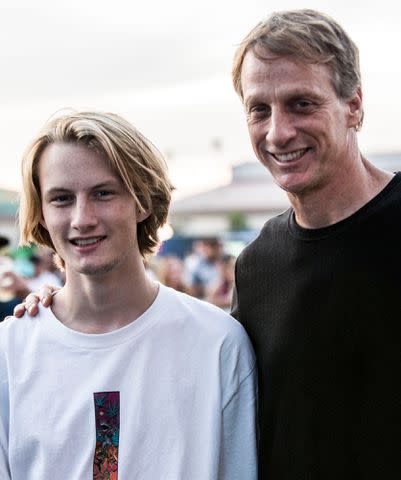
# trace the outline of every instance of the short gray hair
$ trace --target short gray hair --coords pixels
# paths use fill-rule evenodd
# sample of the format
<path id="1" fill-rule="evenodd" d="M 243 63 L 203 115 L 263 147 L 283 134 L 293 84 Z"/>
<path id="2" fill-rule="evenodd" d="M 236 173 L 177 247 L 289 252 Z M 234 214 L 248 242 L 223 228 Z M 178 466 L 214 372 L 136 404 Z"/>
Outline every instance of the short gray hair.
<path id="1" fill-rule="evenodd" d="M 327 15 L 310 9 L 276 12 L 255 26 L 243 40 L 236 51 L 233 64 L 232 75 L 234 87 L 238 95 L 243 98 L 241 78 L 242 65 L 246 54 L 250 51 L 258 58 L 262 60 L 270 55 L 281 57 L 290 57 L 297 61 L 314 64 L 326 64 L 331 71 L 333 85 L 338 97 L 344 100 L 349 100 L 361 85 L 361 78 L 358 48 L 345 31 L 336 21 Z"/>

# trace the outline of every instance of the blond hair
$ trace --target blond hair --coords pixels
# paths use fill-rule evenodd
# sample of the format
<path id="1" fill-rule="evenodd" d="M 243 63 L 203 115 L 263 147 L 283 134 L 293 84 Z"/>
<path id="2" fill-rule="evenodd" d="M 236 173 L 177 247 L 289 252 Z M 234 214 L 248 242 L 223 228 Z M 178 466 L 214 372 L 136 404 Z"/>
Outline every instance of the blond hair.
<path id="1" fill-rule="evenodd" d="M 22 172 L 23 186 L 19 214 L 19 220 L 21 233 L 20 240 L 22 245 L 34 243 L 55 249 L 49 234 L 42 224 L 42 211 L 39 175 L 39 163 L 42 153 L 48 145 L 55 143 L 77 143 L 95 151 L 104 157 L 112 170 L 121 180 L 132 196 L 137 208 L 141 213 L 146 212 L 150 213 L 148 217 L 138 224 L 137 231 L 139 250 L 144 258 L 155 250 L 158 244 L 158 230 L 166 221 L 173 187 L 167 176 L 166 164 L 161 154 L 150 141 L 128 122 L 116 114 L 96 112 L 77 112 L 63 115 L 49 121 L 32 143 L 24 155 L 22 162 Z"/>

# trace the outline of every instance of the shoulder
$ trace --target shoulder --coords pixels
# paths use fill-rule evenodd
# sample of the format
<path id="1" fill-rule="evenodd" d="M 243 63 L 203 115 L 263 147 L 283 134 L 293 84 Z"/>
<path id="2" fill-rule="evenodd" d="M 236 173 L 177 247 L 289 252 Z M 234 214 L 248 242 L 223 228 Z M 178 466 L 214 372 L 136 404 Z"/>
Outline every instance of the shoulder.
<path id="1" fill-rule="evenodd" d="M 239 256 L 237 262 L 239 265 L 245 259 L 251 258 L 259 255 L 261 251 L 265 250 L 266 244 L 272 242 L 278 235 L 282 236 L 283 232 L 288 230 L 288 222 L 292 212 L 292 207 L 281 214 L 270 219 L 265 223 L 257 237 L 245 247 Z"/>
<path id="2" fill-rule="evenodd" d="M 231 322 L 232 317 L 221 309 L 209 303 L 182 292 L 180 292 L 174 289 L 161 284 L 160 289 L 162 296 L 162 301 L 170 304 L 170 308 L 174 308 L 178 314 L 179 312 L 195 317 L 202 317 L 218 319 L 222 322 Z"/>
<path id="3" fill-rule="evenodd" d="M 168 303 L 169 316 L 171 320 L 193 330 L 197 334 L 199 339 L 206 338 L 226 343 L 245 345 L 248 349 L 248 337 L 242 325 L 230 315 L 219 308 L 211 304 L 170 288 L 161 285 L 163 297 Z"/>
<path id="4" fill-rule="evenodd" d="M 199 342 L 203 343 L 205 350 L 218 351 L 219 361 L 222 377 L 236 385 L 236 389 L 246 377 L 255 371 L 256 358 L 250 340 L 243 326 L 235 319 L 230 315 L 214 305 L 208 303 L 176 291 L 178 301 L 182 303 L 183 306 L 190 314 L 187 320 L 195 326 L 197 338 Z"/>
<path id="5" fill-rule="evenodd" d="M 201 362 L 202 368 L 211 375 L 219 379 L 222 396 L 222 402 L 225 406 L 247 378 L 251 378 L 253 383 L 256 379 L 256 361 L 254 352 L 249 338 L 241 324 L 227 313 L 217 307 L 166 287 L 161 286 L 163 297 L 168 297 L 169 307 L 169 319 L 163 323 L 174 338 L 174 344 L 180 344 L 182 350 L 187 349 L 189 356 L 197 362 Z"/>
<path id="6" fill-rule="evenodd" d="M 0 324 L 0 339 L 3 339 L 9 335 L 18 334 L 20 331 L 25 329 L 26 324 L 26 320 L 30 318 L 26 313 L 21 318 L 17 318 L 13 316 L 7 316 Z"/>
<path id="7" fill-rule="evenodd" d="M 32 317 L 25 313 L 20 319 L 13 316 L 6 317 L 4 321 L 0 323 L 0 349 L 4 351 L 18 349 L 25 349 L 26 345 L 36 337 L 35 332 L 39 332 L 41 329 L 43 324 L 43 320 L 47 313 L 43 307 L 37 316 Z"/>
<path id="8" fill-rule="evenodd" d="M 395 173 L 395 174 L 391 180 L 383 190 L 379 193 L 378 197 L 380 200 L 382 195 L 388 201 L 390 205 L 395 205 L 399 208 L 401 205 L 401 171 Z M 384 205 L 386 203 L 383 201 Z"/>
<path id="9" fill-rule="evenodd" d="M 264 273 L 267 264 L 276 256 L 277 252 L 281 250 L 281 246 L 286 235 L 289 231 L 289 220 L 293 210 L 290 208 L 281 214 L 268 220 L 263 227 L 257 238 L 245 247 L 240 254 L 237 259 L 235 267 L 236 282 L 238 282 L 238 278 L 244 279 L 248 282 L 252 281 L 253 277 L 259 273 Z"/>
<path id="10" fill-rule="evenodd" d="M 28 329 L 33 328 L 36 324 L 42 320 L 44 315 L 43 313 L 44 307 L 40 307 L 39 313 L 33 317 L 26 313 L 21 317 L 9 316 L 5 317 L 4 321 L 0 323 L 0 330 L 4 336 L 5 332 L 10 332 L 20 333 Z"/>
<path id="11" fill-rule="evenodd" d="M 4 321 L 0 323 L 0 382 L 4 382 L 7 377 L 8 365 L 12 358 L 24 351 L 29 335 L 27 331 L 29 327 L 27 329 L 27 323 L 29 323 L 29 317 L 25 315 L 21 318 L 17 318 L 12 316 L 6 317 Z"/>

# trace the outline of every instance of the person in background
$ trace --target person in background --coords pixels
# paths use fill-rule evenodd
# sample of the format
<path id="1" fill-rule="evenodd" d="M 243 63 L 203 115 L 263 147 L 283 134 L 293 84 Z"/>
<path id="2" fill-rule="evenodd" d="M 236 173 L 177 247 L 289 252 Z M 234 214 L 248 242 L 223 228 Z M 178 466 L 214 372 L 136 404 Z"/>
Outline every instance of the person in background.
<path id="1" fill-rule="evenodd" d="M 14 292 L 10 292 L 10 285 L 12 285 L 13 281 L 12 266 L 13 263 L 11 258 L 5 255 L 5 251 L 9 244 L 9 239 L 1 234 L 0 236 L 0 323 L 7 316 L 12 314 L 14 308 L 19 304 L 29 291 L 25 290 L 21 293 L 21 297 L 14 295 Z"/>
<path id="2" fill-rule="evenodd" d="M 198 298 L 204 299 L 206 296 L 206 291 L 209 286 L 217 281 L 218 275 L 217 263 L 223 254 L 223 246 L 221 242 L 218 238 L 213 237 L 207 238 L 198 241 L 198 260 L 194 262 L 191 268 L 187 273 L 187 280 L 189 287 L 189 293 Z"/>
<path id="3" fill-rule="evenodd" d="M 37 249 L 30 259 L 30 260 L 34 267 L 34 275 L 30 278 L 27 279 L 28 288 L 32 291 L 37 291 L 42 285 L 52 285 L 56 287 L 61 287 L 64 283 L 64 278 L 61 271 L 56 266 L 53 259 L 54 255 L 51 249 L 42 247 Z"/>
<path id="4" fill-rule="evenodd" d="M 184 262 L 184 267 L 185 271 L 188 276 L 192 274 L 192 272 L 198 263 L 200 259 L 204 255 L 203 250 L 203 241 L 198 239 L 193 241 L 191 247 L 191 251 L 185 255 Z"/>
<path id="5" fill-rule="evenodd" d="M 28 286 L 25 279 L 20 275 L 16 273 L 13 259 L 8 254 L 7 249 L 10 243 L 8 238 L 0 234 L 0 322 L 3 321 L 6 316 L 12 315 L 14 309 L 31 291 Z"/>
<path id="6" fill-rule="evenodd" d="M 234 278 L 235 258 L 233 255 L 225 254 L 217 261 L 218 278 L 212 285 L 208 286 L 207 291 L 206 300 L 211 303 L 227 311 L 229 311 L 231 305 L 234 285 Z"/>
<path id="7" fill-rule="evenodd" d="M 29 293 L 38 291 L 41 286 L 50 285 L 55 288 L 61 287 L 63 283 L 61 272 L 57 274 L 53 272 L 55 267 L 52 261 L 53 256 L 49 249 L 39 248 L 31 255 L 23 259 L 23 263 L 8 256 L 0 256 L 0 321 L 6 317 L 13 314 L 14 307 L 20 303 Z"/>
<path id="8" fill-rule="evenodd" d="M 185 278 L 184 265 L 182 261 L 178 257 L 172 256 L 164 256 L 159 259 L 158 272 L 158 280 L 163 284 L 176 290 L 181 292 L 188 293 L 188 286 L 186 285 Z"/>
<path id="9" fill-rule="evenodd" d="M 256 442 L 256 374 L 254 353 L 243 327 L 231 317 L 217 308 L 152 281 L 146 273 L 143 260 L 158 246 L 157 232 L 167 219 L 172 187 L 161 154 L 141 133 L 119 116 L 109 113 L 80 112 L 63 115 L 48 122 L 22 159 L 23 185 L 20 214 L 21 243 L 34 242 L 54 250 L 65 273 L 65 285 L 54 295 L 51 309 L 41 308 L 37 318 L 6 319 L 0 326 L 0 480 L 77 479 L 134 479 L 255 480 L 257 475 Z"/>

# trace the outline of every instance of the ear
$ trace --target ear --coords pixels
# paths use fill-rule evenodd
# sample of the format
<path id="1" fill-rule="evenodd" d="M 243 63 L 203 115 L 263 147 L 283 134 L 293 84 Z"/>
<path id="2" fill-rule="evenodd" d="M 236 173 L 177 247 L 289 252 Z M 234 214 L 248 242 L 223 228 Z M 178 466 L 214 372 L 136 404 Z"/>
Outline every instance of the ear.
<path id="1" fill-rule="evenodd" d="M 363 117 L 363 104 L 362 99 L 363 97 L 361 87 L 358 87 L 354 94 L 352 98 L 347 101 L 348 109 L 348 116 L 349 120 L 348 123 L 348 127 L 352 128 L 359 129 L 362 123 Z"/>
<path id="2" fill-rule="evenodd" d="M 140 223 L 145 220 L 150 216 L 150 212 L 148 211 L 142 211 L 142 212 L 137 209 L 139 208 L 136 208 L 136 217 L 137 223 Z"/>

